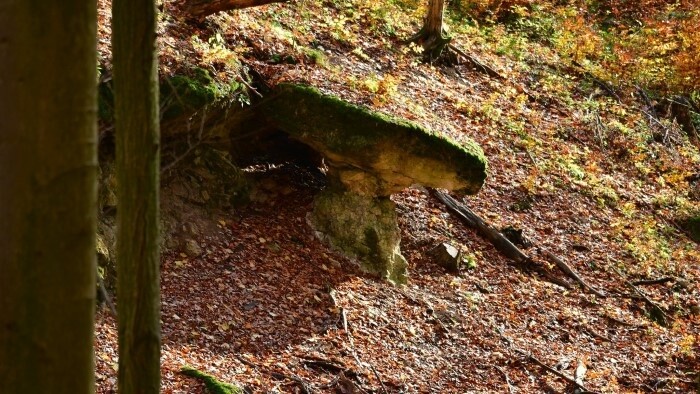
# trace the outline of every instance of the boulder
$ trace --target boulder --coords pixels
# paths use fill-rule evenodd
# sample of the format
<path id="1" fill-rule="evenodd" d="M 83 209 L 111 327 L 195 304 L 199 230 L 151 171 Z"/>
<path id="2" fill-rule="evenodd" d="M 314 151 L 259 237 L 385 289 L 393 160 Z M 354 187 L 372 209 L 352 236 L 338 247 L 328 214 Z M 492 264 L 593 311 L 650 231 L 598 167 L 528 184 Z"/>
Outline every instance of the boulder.
<path id="1" fill-rule="evenodd" d="M 315 197 L 313 210 L 309 217 L 309 222 L 319 238 L 327 243 L 334 249 L 357 262 L 364 271 L 376 274 L 396 284 L 405 283 L 407 262 L 400 252 L 400 235 L 394 203 L 387 197 L 375 198 L 333 188 L 328 188 Z"/>
<path id="2" fill-rule="evenodd" d="M 461 251 L 451 244 L 445 243 L 441 243 L 431 250 L 430 254 L 436 262 L 450 272 L 455 273 L 459 273 L 462 263 L 463 257 Z"/>
<path id="3" fill-rule="evenodd" d="M 330 187 L 316 197 L 309 221 L 318 236 L 333 248 L 359 263 L 361 268 L 398 284 L 407 282 L 407 263 L 400 251 L 400 234 L 394 205 L 389 196 L 415 184 L 473 194 L 481 188 L 486 177 L 487 163 L 480 147 L 468 139 L 458 143 L 408 121 L 393 118 L 324 94 L 312 87 L 282 83 L 265 99 L 256 105 L 255 112 L 264 122 L 263 128 L 280 130 L 293 139 L 310 147 L 323 157 L 327 165 Z"/>

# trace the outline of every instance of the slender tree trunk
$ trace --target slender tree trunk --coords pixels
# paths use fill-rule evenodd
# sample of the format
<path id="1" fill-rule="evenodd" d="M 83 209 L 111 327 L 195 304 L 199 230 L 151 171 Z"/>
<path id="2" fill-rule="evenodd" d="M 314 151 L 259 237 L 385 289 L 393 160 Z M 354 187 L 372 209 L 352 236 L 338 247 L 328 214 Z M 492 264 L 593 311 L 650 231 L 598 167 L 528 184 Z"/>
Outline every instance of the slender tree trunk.
<path id="1" fill-rule="evenodd" d="M 113 0 L 113 73 L 115 93 L 116 152 L 117 178 L 117 280 L 119 353 L 118 391 L 122 394 L 137 393 L 141 394 L 158 393 L 160 385 L 160 303 L 159 270 L 159 153 L 160 149 L 156 32 L 156 8 L 153 0 Z"/>
<path id="2" fill-rule="evenodd" d="M 429 0 L 428 11 L 422 29 L 407 41 L 412 42 L 417 42 L 422 46 L 427 56 L 432 59 L 439 57 L 443 50 L 449 43 L 451 39 L 447 33 L 446 27 L 444 23 L 444 18 L 445 0 Z"/>
<path id="3" fill-rule="evenodd" d="M 96 110 L 96 2 L 69 0 L 48 2 L 0 0 L 0 393 L 94 393 L 94 343 L 96 202 L 97 198 Z"/>
<path id="4" fill-rule="evenodd" d="M 286 2 L 290 0 L 189 0 L 185 2 L 184 8 L 186 13 L 193 17 L 200 19 L 212 14 L 223 11 L 247 8 L 259 6 L 267 4 Z"/>
<path id="5" fill-rule="evenodd" d="M 429 0 L 428 13 L 425 22 L 424 26 L 425 34 L 432 36 L 442 37 L 444 28 L 444 14 L 445 0 Z"/>

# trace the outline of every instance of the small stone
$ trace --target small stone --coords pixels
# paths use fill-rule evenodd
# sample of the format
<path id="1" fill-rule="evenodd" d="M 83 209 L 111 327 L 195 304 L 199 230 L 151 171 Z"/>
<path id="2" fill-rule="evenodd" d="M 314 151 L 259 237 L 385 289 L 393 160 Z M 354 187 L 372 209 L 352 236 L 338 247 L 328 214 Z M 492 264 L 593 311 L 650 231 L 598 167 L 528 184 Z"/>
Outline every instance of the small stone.
<path id="1" fill-rule="evenodd" d="M 193 257 L 191 258 L 197 257 L 202 254 L 202 250 L 201 248 L 195 240 L 190 239 L 185 242 L 184 252 L 188 255 L 186 256 Z"/>
<path id="2" fill-rule="evenodd" d="M 462 262 L 462 253 L 455 247 L 447 243 L 441 243 L 430 251 L 431 256 L 434 258 L 435 262 L 451 272 L 458 273 Z"/>

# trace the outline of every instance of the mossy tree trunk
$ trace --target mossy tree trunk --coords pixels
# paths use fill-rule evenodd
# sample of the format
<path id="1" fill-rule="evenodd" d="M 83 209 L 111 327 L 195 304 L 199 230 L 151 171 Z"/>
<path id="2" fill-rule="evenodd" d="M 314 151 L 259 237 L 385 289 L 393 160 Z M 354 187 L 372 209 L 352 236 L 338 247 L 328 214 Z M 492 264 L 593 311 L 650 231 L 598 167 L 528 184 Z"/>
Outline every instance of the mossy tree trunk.
<path id="1" fill-rule="evenodd" d="M 94 371 L 95 245 L 97 189 L 96 116 L 96 3 L 76 0 L 48 2 L 0 0 L 0 392 L 4 394 L 19 393 L 94 393 Z"/>
<path id="2" fill-rule="evenodd" d="M 119 356 L 118 390 L 121 394 L 136 393 L 158 393 L 160 384 L 160 335 L 159 244 L 159 156 L 160 147 L 156 34 L 156 8 L 153 0 L 113 0 L 113 71 L 115 98 L 117 189 L 117 277 Z"/>
<path id="3" fill-rule="evenodd" d="M 445 0 L 429 0 L 428 11 L 422 29 L 408 41 L 410 42 L 416 42 L 422 46 L 427 56 L 431 58 L 436 58 L 441 54 L 443 50 L 449 43 L 451 39 L 447 33 L 444 21 Z"/>

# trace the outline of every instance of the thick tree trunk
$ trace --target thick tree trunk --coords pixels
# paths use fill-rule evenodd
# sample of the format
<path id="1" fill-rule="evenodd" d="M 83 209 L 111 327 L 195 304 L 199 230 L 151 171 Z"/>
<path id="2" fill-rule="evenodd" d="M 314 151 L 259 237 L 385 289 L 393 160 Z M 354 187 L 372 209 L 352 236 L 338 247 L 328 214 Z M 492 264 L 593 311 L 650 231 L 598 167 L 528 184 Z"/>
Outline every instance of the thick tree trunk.
<path id="1" fill-rule="evenodd" d="M 0 0 L 0 393 L 94 393 L 94 340 L 96 203 L 97 197 L 96 108 L 96 2 L 74 0 L 47 2 Z"/>
<path id="2" fill-rule="evenodd" d="M 285 2 L 290 0 L 187 0 L 184 6 L 186 13 L 196 18 L 203 18 L 207 16 L 218 12 L 230 10 L 247 8 L 259 6 L 267 4 Z"/>
<path id="3" fill-rule="evenodd" d="M 117 277 L 119 352 L 118 390 L 120 394 L 139 393 L 158 393 L 160 384 L 160 321 L 159 258 L 159 158 L 160 147 L 156 34 L 156 8 L 153 0 L 113 0 L 113 74 L 115 93 L 116 156 L 117 174 Z"/>

